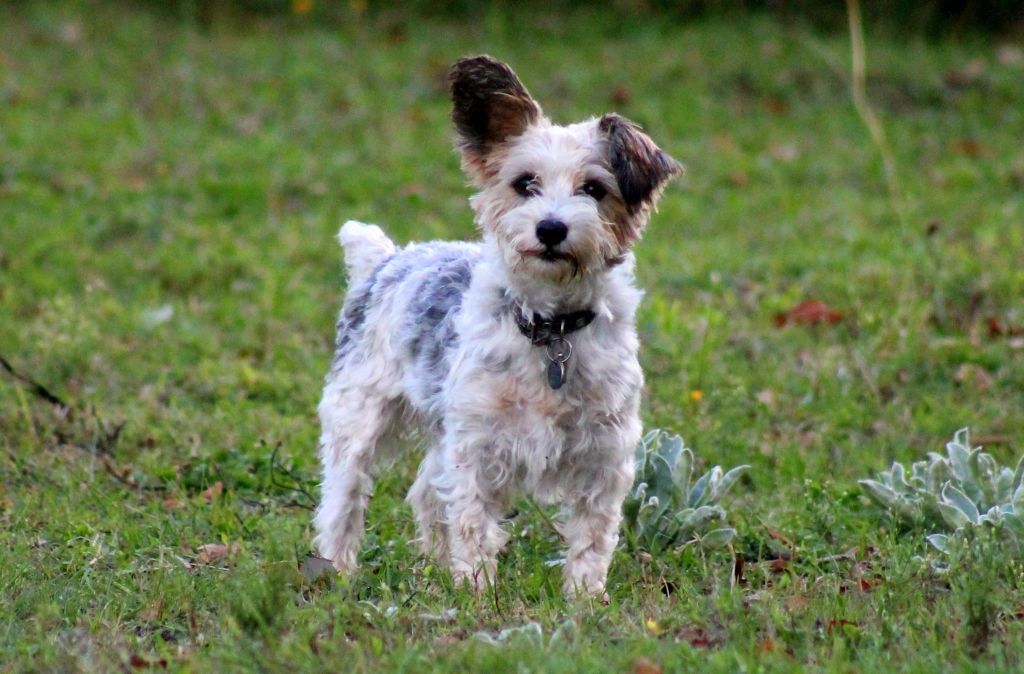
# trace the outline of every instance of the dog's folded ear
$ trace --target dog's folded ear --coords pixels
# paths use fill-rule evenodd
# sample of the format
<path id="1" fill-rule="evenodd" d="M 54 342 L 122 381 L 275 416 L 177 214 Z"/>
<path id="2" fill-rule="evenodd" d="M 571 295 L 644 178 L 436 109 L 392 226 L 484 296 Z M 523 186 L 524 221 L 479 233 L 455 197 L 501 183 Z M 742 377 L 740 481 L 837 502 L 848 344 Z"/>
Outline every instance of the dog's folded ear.
<path id="1" fill-rule="evenodd" d="M 449 81 L 453 105 L 452 118 L 458 133 L 458 144 L 469 169 L 482 170 L 485 158 L 495 147 L 507 139 L 520 135 L 531 125 L 539 121 L 542 113 L 539 104 L 534 100 L 509 66 L 489 56 L 482 55 L 460 59 L 449 70 Z"/>
<path id="2" fill-rule="evenodd" d="M 643 207 L 653 206 L 667 180 L 673 176 L 682 173 L 684 167 L 664 152 L 634 123 L 616 114 L 606 114 L 598 121 L 598 129 L 606 140 L 609 166 L 616 179 L 623 200 L 630 211 L 635 211 Z"/>

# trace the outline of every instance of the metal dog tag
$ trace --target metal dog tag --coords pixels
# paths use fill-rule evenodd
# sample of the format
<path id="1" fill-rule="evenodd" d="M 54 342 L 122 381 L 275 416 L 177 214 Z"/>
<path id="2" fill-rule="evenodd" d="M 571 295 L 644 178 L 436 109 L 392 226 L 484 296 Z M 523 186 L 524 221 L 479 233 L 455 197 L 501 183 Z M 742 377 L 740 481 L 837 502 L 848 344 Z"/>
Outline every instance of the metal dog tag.
<path id="1" fill-rule="evenodd" d="M 549 361 L 547 372 L 548 382 L 552 389 L 556 390 L 563 386 L 566 380 L 567 368 L 567 363 L 572 353 L 572 344 L 562 336 L 560 335 L 553 337 L 546 347 L 546 354 Z"/>
<path id="2" fill-rule="evenodd" d="M 566 377 L 566 368 L 564 362 L 555 361 L 551 361 L 547 369 L 547 374 L 548 382 L 551 388 L 557 390 L 565 383 Z"/>

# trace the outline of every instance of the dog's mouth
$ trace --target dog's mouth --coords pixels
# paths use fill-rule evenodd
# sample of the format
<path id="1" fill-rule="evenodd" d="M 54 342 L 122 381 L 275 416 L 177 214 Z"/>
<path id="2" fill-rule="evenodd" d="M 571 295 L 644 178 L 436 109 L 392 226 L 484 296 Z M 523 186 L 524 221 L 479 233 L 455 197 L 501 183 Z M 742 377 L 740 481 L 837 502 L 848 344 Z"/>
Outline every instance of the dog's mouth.
<path id="1" fill-rule="evenodd" d="M 537 248 L 518 249 L 524 263 L 531 258 L 539 260 L 551 267 L 554 274 L 562 262 L 568 266 L 568 277 L 573 278 L 578 276 L 585 271 L 576 255 L 570 252 L 557 250 L 549 247 L 535 247 Z M 560 275 L 565 273 L 561 271 L 556 272 Z"/>
<path id="2" fill-rule="evenodd" d="M 544 247 L 540 248 L 532 248 L 518 251 L 524 257 L 533 257 L 549 263 L 566 262 L 575 262 L 575 256 L 570 253 L 556 250 L 550 247 Z"/>
<path id="3" fill-rule="evenodd" d="M 542 251 L 538 256 L 541 260 L 548 262 L 569 261 L 573 258 L 569 254 L 561 252 L 548 248 Z"/>

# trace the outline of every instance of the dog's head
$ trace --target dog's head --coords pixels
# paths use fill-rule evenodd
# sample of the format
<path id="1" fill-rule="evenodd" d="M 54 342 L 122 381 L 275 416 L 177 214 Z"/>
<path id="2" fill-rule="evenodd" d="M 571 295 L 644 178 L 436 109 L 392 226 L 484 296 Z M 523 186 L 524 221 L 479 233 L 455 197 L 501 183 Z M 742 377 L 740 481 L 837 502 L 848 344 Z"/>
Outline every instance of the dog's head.
<path id="1" fill-rule="evenodd" d="M 498 242 L 506 263 L 512 271 L 560 283 L 616 265 L 639 238 L 667 180 L 683 168 L 659 148 L 637 125 L 614 113 L 568 126 L 552 125 L 509 66 L 486 55 L 458 60 L 449 73 L 454 118 L 463 167 L 480 191 L 471 199 L 480 226 Z"/>

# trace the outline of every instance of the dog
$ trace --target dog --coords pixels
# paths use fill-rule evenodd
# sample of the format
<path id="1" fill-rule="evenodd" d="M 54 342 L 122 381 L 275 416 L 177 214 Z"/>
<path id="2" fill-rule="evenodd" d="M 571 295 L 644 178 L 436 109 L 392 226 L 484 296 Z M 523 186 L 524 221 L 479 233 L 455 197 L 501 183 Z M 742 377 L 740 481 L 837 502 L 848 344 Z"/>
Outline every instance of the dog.
<path id="1" fill-rule="evenodd" d="M 509 66 L 486 55 L 459 59 L 448 71 L 460 164 L 478 191 L 470 200 L 482 237 L 479 242 L 426 242 L 397 248 L 377 226 L 348 221 L 339 232 L 350 284 L 338 323 L 335 352 L 318 409 L 321 422 L 322 498 L 314 518 L 319 553 L 343 573 L 355 568 L 372 481 L 375 454 L 396 446 L 409 426 L 420 430 L 429 445 L 408 495 L 423 551 L 446 564 L 456 581 L 479 590 L 494 582 L 498 555 L 508 537 L 501 524 L 517 496 L 528 495 L 543 504 L 563 503 L 568 512 L 561 529 L 568 545 L 563 574 L 565 594 L 603 595 L 610 562 L 618 540 L 622 503 L 634 477 L 634 448 L 641 435 L 640 404 L 643 375 L 639 365 L 635 313 L 643 292 L 635 286 L 632 246 L 638 241 L 668 180 L 683 169 L 636 125 L 615 113 L 562 127 L 550 122 Z"/>

